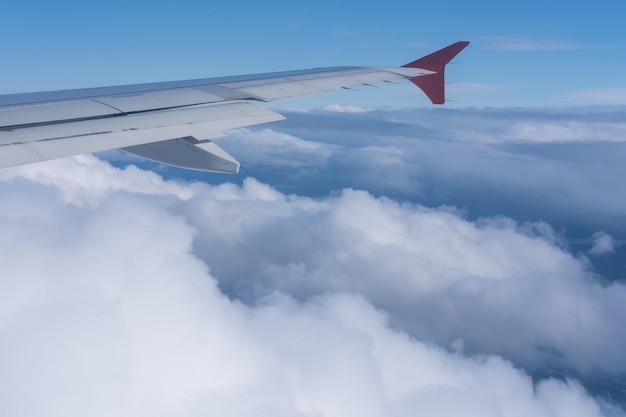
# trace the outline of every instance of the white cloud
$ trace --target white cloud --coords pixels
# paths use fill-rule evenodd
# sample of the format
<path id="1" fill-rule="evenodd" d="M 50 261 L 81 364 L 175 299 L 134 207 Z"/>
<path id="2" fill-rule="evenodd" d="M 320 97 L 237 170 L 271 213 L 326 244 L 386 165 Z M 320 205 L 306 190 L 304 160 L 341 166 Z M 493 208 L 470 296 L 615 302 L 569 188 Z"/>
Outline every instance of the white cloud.
<path id="1" fill-rule="evenodd" d="M 251 302 L 277 289 L 302 299 L 327 292 L 358 292 L 391 314 L 393 320 L 414 335 L 446 345 L 461 337 L 470 351 L 501 354 L 532 367 L 541 367 L 545 361 L 556 361 L 584 372 L 599 368 L 609 372 L 622 372 L 626 367 L 621 354 L 626 338 L 622 332 L 613 330 L 609 315 L 616 320 L 626 313 L 617 303 L 625 292 L 623 285 L 602 286 L 589 277 L 586 264 L 562 250 L 551 229 L 545 225 L 519 225 L 507 219 L 486 219 L 476 224 L 465 220 L 455 211 L 444 209 L 437 210 L 375 198 L 361 191 L 346 191 L 329 199 L 317 200 L 284 195 L 251 179 L 246 180 L 242 188 L 227 184 L 214 187 L 198 184 L 185 185 L 171 181 L 155 188 L 154 174 L 135 169 L 116 170 L 89 157 L 82 157 L 79 164 L 70 159 L 5 171 L 6 181 L 13 175 L 56 186 L 67 202 L 86 202 L 92 208 L 122 190 L 133 193 L 171 208 L 199 231 L 193 249 L 210 267 L 228 294 Z M 533 300 L 533 309 L 529 312 L 523 307 L 528 300 Z M 581 322 L 568 320 L 573 316 L 581 317 Z M 59 175 L 74 172 L 82 175 Z"/>
<path id="2" fill-rule="evenodd" d="M 239 159 L 246 161 L 246 164 L 255 165 L 268 165 L 276 168 L 287 167 L 293 168 L 305 165 L 317 165 L 323 163 L 339 147 L 334 145 L 304 140 L 295 136 L 275 131 L 270 129 L 252 130 L 243 128 L 230 130 L 227 136 L 215 140 L 215 142 L 222 146 Z"/>
<path id="3" fill-rule="evenodd" d="M 373 145 L 356 148 L 346 149 L 336 153 L 329 162 L 338 165 L 338 170 L 345 172 L 343 179 L 353 187 L 366 188 L 375 192 L 381 190 L 388 192 L 398 192 L 409 195 L 419 193 L 421 186 L 419 177 L 422 172 L 420 164 L 412 162 L 408 156 L 406 150 L 396 146 L 377 146 Z"/>
<path id="4" fill-rule="evenodd" d="M 331 112 L 348 113 L 363 113 L 369 111 L 359 106 L 348 105 L 350 106 L 344 106 L 337 104 L 330 104 L 323 107 L 324 112 L 325 111 Z"/>
<path id="5" fill-rule="evenodd" d="M 623 415 L 622 411 L 595 400 L 577 382 L 548 380 L 533 384 L 531 378 L 500 357 L 464 357 L 407 336 L 405 332 L 390 329 L 385 313 L 375 309 L 366 298 L 331 288 L 303 303 L 273 292 L 249 306 L 225 297 L 217 287 L 223 265 L 250 266 L 250 255 L 276 266 L 301 263 L 303 271 L 331 257 L 317 278 L 324 283 L 370 279 L 365 275 L 343 275 L 360 262 L 364 271 L 371 267 L 400 272 L 432 258 L 431 270 L 418 281 L 400 283 L 392 273 L 382 277 L 393 294 L 401 286 L 409 296 L 417 284 L 436 289 L 447 285 L 463 267 L 494 282 L 511 281 L 524 274 L 524 255 L 538 261 L 529 266 L 534 273 L 577 271 L 577 263 L 545 240 L 526 237 L 508 223 L 474 225 L 457 217 L 453 212 L 402 205 L 356 192 L 318 201 L 283 195 L 251 179 L 242 188 L 227 184 L 214 187 L 163 181 L 166 192 L 155 186 L 155 175 L 135 169 L 117 170 L 89 156 L 35 165 L 6 171 L 0 184 L 0 249 L 3 257 L 0 292 L 0 407 L 5 415 L 121 416 L 210 415 L 409 416 L 418 411 L 431 415 L 494 415 L 576 416 Z M 210 276 L 197 247 L 228 255 L 222 265 L 207 257 Z M 210 247 L 200 237 L 217 237 L 222 245 Z M 451 262 L 448 272 L 441 269 L 438 258 Z M 579 286 L 581 300 L 593 287 Z M 113 187 L 102 181 L 102 172 L 113 183 Z M 227 249 L 240 244 L 237 254 Z M 559 321 L 546 314 L 544 321 Z M 271 256 L 283 256 L 282 264 Z M 406 264 L 414 256 L 418 264 Z M 431 281 L 440 274 L 443 282 Z M 62 172 L 83 173 L 83 177 Z"/>
<path id="6" fill-rule="evenodd" d="M 419 337 L 448 345 L 460 336 L 470 350 L 501 354 L 537 370 L 547 363 L 575 368 L 584 373 L 600 370 L 610 373 L 626 373 L 626 364 L 621 353 L 626 347 L 626 334 L 614 327 L 614 320 L 626 319 L 626 311 L 620 305 L 626 294 L 626 286 L 616 283 L 606 287 L 595 281 L 586 264 L 561 249 L 552 232 L 536 235 L 547 226 L 521 227 L 511 220 L 485 219 L 476 225 L 447 210 L 432 210 L 372 197 L 362 191 L 345 191 L 332 199 L 319 201 L 290 197 L 251 210 L 241 200 L 232 205 L 210 196 L 195 200 L 197 214 L 189 221 L 200 230 L 195 248 L 219 276 L 221 286 L 230 294 L 251 301 L 278 289 L 302 299 L 328 292 L 357 292 L 390 313 L 395 324 Z M 244 190 L 254 182 L 247 179 Z M 235 256 L 242 258 L 236 262 L 229 261 Z M 209 218 L 198 213 L 213 213 Z"/>
<path id="7" fill-rule="evenodd" d="M 593 234 L 592 239 L 592 246 L 588 253 L 595 255 L 601 255 L 610 253 L 615 250 L 616 243 L 612 236 L 611 236 L 605 232 L 601 231 Z"/>
<path id="8" fill-rule="evenodd" d="M 0 181 L 6 181 L 18 176 L 40 184 L 58 186 L 64 201 L 76 205 L 95 206 L 104 198 L 118 191 L 123 191 L 155 196 L 166 196 L 171 195 L 184 200 L 188 199 L 201 188 L 202 184 L 190 184 L 184 186 L 174 181 L 167 181 L 157 174 L 153 172 L 141 170 L 131 164 L 122 171 L 125 175 L 118 175 L 119 170 L 89 155 L 76 156 L 79 163 L 70 158 L 56 160 L 46 164 L 33 164 L 8 169 L 0 170 Z"/>

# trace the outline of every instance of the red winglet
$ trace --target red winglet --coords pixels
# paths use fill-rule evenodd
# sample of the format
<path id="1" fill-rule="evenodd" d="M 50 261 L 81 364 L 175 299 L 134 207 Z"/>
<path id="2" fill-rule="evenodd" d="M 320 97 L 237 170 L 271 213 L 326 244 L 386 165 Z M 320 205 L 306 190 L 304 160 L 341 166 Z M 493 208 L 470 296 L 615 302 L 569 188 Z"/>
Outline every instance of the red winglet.
<path id="1" fill-rule="evenodd" d="M 426 94 L 433 104 L 443 104 L 445 101 L 445 82 L 444 78 L 445 66 L 449 62 L 470 43 L 462 40 L 451 45 L 405 65 L 402 67 L 407 67 L 425 69 L 436 73 L 409 78 L 416 85 Z"/>

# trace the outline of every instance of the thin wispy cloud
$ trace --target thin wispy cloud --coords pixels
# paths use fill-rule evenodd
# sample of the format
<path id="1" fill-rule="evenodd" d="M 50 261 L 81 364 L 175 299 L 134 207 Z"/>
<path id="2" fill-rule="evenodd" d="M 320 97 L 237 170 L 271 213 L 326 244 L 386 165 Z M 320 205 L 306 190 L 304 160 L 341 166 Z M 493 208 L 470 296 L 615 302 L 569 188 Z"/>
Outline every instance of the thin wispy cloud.
<path id="1" fill-rule="evenodd" d="M 512 87 L 509 85 L 499 84 L 485 83 L 463 82 L 451 82 L 446 85 L 446 91 L 448 95 L 455 94 L 476 92 L 495 91 L 509 89 Z"/>
<path id="2" fill-rule="evenodd" d="M 323 31 L 335 36 L 352 38 L 355 37 L 361 37 L 367 34 L 378 33 L 383 29 L 379 26 L 365 26 L 367 27 L 359 26 L 334 26 L 323 29 Z"/>
<path id="3" fill-rule="evenodd" d="M 574 104 L 578 103 L 587 105 L 594 104 L 621 105 L 626 104 L 626 87 L 609 87 L 607 88 L 580 90 L 575 90 L 565 93 L 565 98 L 569 104 Z"/>
<path id="4" fill-rule="evenodd" d="M 593 48 L 592 46 L 560 39 L 540 39 L 523 37 L 509 36 L 501 36 L 499 37 L 485 37 L 481 38 L 480 46 L 486 49 L 517 51 L 555 51 L 572 50 L 589 49 Z"/>
<path id="5" fill-rule="evenodd" d="M 368 111 L 368 110 L 362 107 L 358 106 L 344 106 L 337 104 L 330 104 L 323 107 L 324 111 L 344 113 L 363 113 Z"/>
<path id="6" fill-rule="evenodd" d="M 503 92 L 514 89 L 512 85 L 491 83 L 469 82 L 463 82 L 451 81 L 446 83 L 446 99 L 448 104 L 453 104 L 458 95 L 464 95 L 463 100 L 475 93 Z M 409 83 L 396 83 L 387 87 L 391 93 L 409 96 L 413 98 L 416 94 L 416 87 Z"/>

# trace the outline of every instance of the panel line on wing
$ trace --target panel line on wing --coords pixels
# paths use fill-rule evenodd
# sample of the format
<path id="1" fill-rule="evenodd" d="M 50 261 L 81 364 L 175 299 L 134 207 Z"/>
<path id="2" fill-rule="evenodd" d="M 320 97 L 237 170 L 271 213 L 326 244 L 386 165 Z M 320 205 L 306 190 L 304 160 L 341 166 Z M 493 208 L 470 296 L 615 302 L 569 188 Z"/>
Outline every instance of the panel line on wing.
<path id="1" fill-rule="evenodd" d="M 122 114 L 123 114 L 127 113 L 121 110 L 122 109 L 117 108 L 112 105 L 101 101 L 96 99 L 91 99 L 91 101 L 102 104 L 113 109 Z"/>

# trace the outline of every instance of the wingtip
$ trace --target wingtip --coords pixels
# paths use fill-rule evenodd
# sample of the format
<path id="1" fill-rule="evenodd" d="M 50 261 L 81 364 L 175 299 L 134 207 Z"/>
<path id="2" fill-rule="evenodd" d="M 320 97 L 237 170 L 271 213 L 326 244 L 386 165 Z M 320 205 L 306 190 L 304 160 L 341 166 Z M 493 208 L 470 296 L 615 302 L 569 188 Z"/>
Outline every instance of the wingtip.
<path id="1" fill-rule="evenodd" d="M 445 104 L 445 80 L 444 78 L 445 66 L 461 52 L 466 47 L 471 43 L 468 41 L 459 41 L 457 42 L 403 66 L 404 67 L 426 69 L 435 73 L 410 78 L 410 80 L 424 92 L 433 104 Z"/>
<path id="2" fill-rule="evenodd" d="M 404 67 L 419 68 L 437 72 L 439 71 L 466 47 L 471 43 L 468 41 L 459 41 L 455 43 L 402 66 Z"/>

